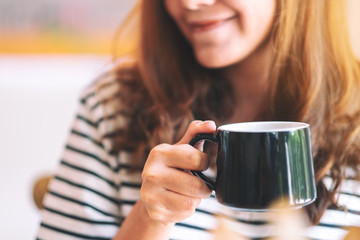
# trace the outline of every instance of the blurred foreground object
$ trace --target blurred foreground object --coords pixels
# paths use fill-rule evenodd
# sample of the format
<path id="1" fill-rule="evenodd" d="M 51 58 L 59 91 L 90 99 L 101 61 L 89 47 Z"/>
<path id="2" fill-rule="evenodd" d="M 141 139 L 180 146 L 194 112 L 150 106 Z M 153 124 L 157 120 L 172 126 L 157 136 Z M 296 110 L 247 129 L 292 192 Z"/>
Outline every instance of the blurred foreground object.
<path id="1" fill-rule="evenodd" d="M 271 208 L 278 209 L 281 209 L 276 211 L 275 218 L 272 219 L 273 224 L 275 225 L 275 231 L 276 237 L 267 238 L 270 240 L 305 240 L 309 238 L 304 237 L 304 234 L 306 227 L 309 223 L 306 222 L 307 217 L 303 210 L 304 209 L 292 209 L 285 204 L 289 201 L 281 201 L 275 202 Z"/>
<path id="2" fill-rule="evenodd" d="M 218 219 L 218 227 L 213 232 L 214 236 L 214 240 L 225 240 L 223 239 L 230 240 L 249 240 L 249 239 L 243 236 L 239 235 L 232 231 L 230 227 L 231 223 L 230 224 L 231 220 L 227 220 L 225 217 L 219 216 Z"/>
<path id="3" fill-rule="evenodd" d="M 345 240 L 359 240 L 360 238 L 360 227 L 348 227 L 349 232 L 344 239 Z"/>
<path id="4" fill-rule="evenodd" d="M 306 220 L 308 219 L 303 209 L 293 209 L 286 207 L 283 201 L 278 201 L 273 205 L 269 208 L 277 209 L 281 210 L 276 210 L 270 211 L 272 217 L 270 218 L 271 226 L 271 231 L 275 235 L 264 239 L 271 240 L 305 240 L 309 239 L 304 234 L 307 228 L 311 224 Z M 222 216 L 218 216 L 218 227 L 213 232 L 215 240 L 250 240 L 250 238 L 245 237 L 238 234 L 234 232 L 234 229 L 232 229 L 234 220 L 228 219 Z M 352 226 L 346 228 L 346 230 L 349 231 L 345 237 L 340 239 L 345 240 L 360 240 L 360 227 Z"/>
<path id="5" fill-rule="evenodd" d="M 307 217 L 302 209 L 297 209 L 289 208 L 286 204 L 286 201 L 278 201 L 269 208 L 278 210 L 269 210 L 271 218 L 269 220 L 271 226 L 267 230 L 275 235 L 273 237 L 265 238 L 263 239 L 272 240 L 305 240 L 309 239 L 303 235 L 309 222 L 306 221 Z M 245 237 L 238 234 L 233 231 L 234 220 L 228 219 L 222 216 L 218 216 L 218 227 L 213 232 L 216 240 L 250 240 L 250 238 Z"/>

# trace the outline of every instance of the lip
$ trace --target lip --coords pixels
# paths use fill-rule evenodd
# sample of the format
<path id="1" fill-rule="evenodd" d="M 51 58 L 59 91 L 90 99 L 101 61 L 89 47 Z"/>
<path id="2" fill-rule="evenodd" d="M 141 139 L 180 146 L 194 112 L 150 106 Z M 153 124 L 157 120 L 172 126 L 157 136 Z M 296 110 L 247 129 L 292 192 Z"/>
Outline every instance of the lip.
<path id="1" fill-rule="evenodd" d="M 223 19 L 219 19 L 196 21 L 189 23 L 189 27 L 192 32 L 195 33 L 205 32 L 216 28 L 231 20 L 235 18 L 237 16 L 233 16 L 228 18 Z"/>

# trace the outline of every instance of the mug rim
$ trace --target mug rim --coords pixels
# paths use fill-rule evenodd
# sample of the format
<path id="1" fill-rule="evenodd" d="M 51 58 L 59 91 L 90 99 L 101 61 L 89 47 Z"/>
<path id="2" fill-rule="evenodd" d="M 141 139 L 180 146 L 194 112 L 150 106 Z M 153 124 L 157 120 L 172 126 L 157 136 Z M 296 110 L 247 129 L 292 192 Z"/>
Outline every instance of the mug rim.
<path id="1" fill-rule="evenodd" d="M 309 127 L 309 124 L 303 122 L 289 121 L 254 121 L 250 122 L 243 122 L 227 124 L 219 126 L 218 129 L 219 131 L 236 132 L 256 133 L 279 132 L 293 132 L 299 130 L 304 129 Z"/>

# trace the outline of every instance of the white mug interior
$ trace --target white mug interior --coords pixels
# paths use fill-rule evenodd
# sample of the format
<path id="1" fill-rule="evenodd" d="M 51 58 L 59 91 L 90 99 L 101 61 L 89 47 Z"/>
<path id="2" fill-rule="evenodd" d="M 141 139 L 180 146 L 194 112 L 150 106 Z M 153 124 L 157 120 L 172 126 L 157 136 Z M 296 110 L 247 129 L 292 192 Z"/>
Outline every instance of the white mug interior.
<path id="1" fill-rule="evenodd" d="M 246 122 L 229 124 L 223 125 L 218 128 L 218 130 L 224 131 L 235 132 L 280 132 L 295 131 L 301 129 L 303 129 L 309 127 L 309 124 L 301 122 L 281 121 L 261 121 L 257 122 Z"/>

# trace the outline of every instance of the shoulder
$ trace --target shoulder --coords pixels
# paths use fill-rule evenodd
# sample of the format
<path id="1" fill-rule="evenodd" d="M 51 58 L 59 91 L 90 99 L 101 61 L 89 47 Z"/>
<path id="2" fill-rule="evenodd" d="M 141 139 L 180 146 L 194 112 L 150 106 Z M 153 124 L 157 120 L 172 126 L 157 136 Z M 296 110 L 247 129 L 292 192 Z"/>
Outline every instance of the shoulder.
<path id="1" fill-rule="evenodd" d="M 90 106 L 94 103 L 98 103 L 121 91 L 120 86 L 125 82 L 133 82 L 138 81 L 138 74 L 136 62 L 132 59 L 128 58 L 121 58 L 116 61 L 109 64 L 103 69 L 102 73 L 95 78 L 90 84 L 84 88 L 80 95 L 80 100 L 82 104 L 90 105 Z"/>
<path id="2" fill-rule="evenodd" d="M 106 147 L 111 150 L 113 144 L 117 141 L 114 139 L 122 136 L 124 131 L 130 125 L 135 113 L 136 106 L 141 106 L 141 102 L 143 101 L 143 94 L 142 87 L 135 61 L 128 59 L 120 59 L 110 65 L 88 86 L 84 89 L 80 95 L 80 103 L 89 118 L 97 129 Z"/>
<path id="3" fill-rule="evenodd" d="M 87 86 L 83 90 L 80 95 L 80 103 L 88 109 L 95 118 L 104 118 L 112 115 L 121 108 L 125 108 L 126 100 L 134 89 L 141 89 L 139 82 L 139 75 L 137 70 L 137 66 L 135 61 L 129 58 L 122 58 L 105 67 L 101 74 L 100 74 Z M 137 84 L 137 88 L 129 88 Z"/>

